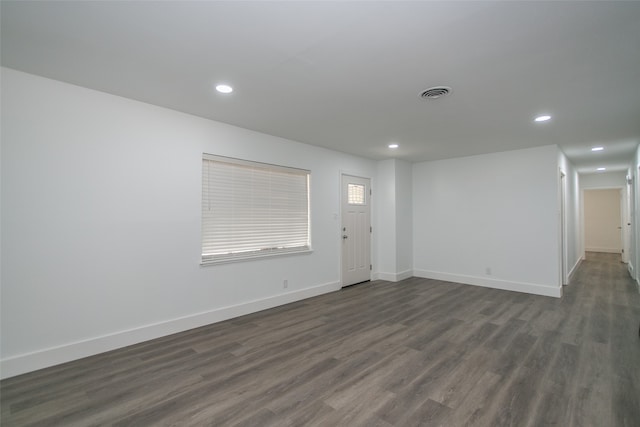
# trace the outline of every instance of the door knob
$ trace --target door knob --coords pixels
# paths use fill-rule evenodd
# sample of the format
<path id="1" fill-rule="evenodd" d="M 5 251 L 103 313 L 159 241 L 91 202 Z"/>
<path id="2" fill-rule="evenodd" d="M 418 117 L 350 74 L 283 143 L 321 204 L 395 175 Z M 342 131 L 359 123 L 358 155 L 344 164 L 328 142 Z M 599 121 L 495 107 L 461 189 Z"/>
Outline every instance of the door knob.
<path id="1" fill-rule="evenodd" d="M 342 237 L 343 239 L 347 239 L 349 237 L 347 235 L 343 235 Z"/>

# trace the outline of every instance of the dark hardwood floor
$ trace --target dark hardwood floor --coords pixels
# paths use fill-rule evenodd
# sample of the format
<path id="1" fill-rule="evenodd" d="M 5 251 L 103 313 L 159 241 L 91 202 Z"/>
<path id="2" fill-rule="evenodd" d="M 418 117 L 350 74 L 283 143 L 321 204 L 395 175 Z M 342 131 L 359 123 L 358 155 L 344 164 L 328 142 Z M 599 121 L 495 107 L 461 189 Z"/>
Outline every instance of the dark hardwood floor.
<path id="1" fill-rule="evenodd" d="M 561 299 L 413 278 L 398 283 L 374 282 L 163 338 L 1 381 L 2 426 L 80 426 L 103 425 L 128 426 L 165 425 L 188 426 L 525 426 L 640 426 L 640 295 L 617 255 L 590 253 Z"/>

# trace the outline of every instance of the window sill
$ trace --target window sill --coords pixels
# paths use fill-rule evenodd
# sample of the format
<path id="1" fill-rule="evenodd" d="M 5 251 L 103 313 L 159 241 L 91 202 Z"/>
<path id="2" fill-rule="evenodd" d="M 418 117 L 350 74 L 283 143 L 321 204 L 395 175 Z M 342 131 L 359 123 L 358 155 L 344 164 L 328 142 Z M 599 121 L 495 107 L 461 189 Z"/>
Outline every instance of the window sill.
<path id="1" fill-rule="evenodd" d="M 268 258 L 289 256 L 298 255 L 311 254 L 314 250 L 310 248 L 305 249 L 286 251 L 281 251 L 270 253 L 266 253 L 246 255 L 240 255 L 229 257 L 214 259 L 202 260 L 199 267 L 207 267 L 216 265 L 234 263 L 258 260 Z"/>

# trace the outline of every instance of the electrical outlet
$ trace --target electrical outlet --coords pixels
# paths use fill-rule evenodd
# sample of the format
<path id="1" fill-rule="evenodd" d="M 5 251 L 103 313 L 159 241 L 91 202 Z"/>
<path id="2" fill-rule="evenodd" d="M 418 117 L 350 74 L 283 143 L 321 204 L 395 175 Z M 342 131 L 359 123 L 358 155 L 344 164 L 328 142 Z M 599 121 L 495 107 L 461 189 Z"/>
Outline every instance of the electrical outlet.
<path id="1" fill-rule="evenodd" d="M 288 288 L 288 281 L 286 278 L 283 282 L 283 288 L 286 288 L 284 289 Z"/>

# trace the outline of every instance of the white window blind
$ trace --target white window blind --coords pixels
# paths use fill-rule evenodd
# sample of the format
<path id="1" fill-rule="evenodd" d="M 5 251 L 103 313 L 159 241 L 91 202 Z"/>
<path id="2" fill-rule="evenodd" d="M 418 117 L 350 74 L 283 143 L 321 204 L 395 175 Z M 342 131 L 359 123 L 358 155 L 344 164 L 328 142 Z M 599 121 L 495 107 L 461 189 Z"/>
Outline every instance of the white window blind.
<path id="1" fill-rule="evenodd" d="M 202 263 L 206 264 L 310 250 L 309 209 L 309 171 L 204 154 L 203 159 L 202 202 Z"/>

